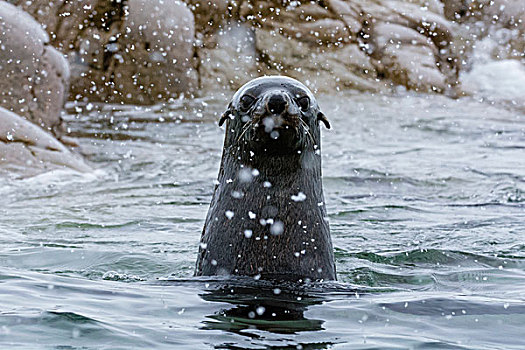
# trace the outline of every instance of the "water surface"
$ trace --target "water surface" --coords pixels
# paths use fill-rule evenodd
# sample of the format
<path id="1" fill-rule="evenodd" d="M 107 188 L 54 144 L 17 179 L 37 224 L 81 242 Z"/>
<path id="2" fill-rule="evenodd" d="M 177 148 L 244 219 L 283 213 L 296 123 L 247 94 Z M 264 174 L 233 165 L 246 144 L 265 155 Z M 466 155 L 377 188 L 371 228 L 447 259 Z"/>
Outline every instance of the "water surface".
<path id="1" fill-rule="evenodd" d="M 229 95 L 176 101 L 168 106 L 146 107 L 70 104 L 66 118 L 72 135 L 79 138 L 81 150 L 98 170 L 88 176 L 60 171 L 28 179 L 0 180 L 0 348 L 113 349 L 137 348 L 242 349 L 525 349 L 525 116 L 522 108 L 468 98 L 453 100 L 444 97 L 403 94 L 397 97 L 353 94 L 319 97 L 320 105 L 332 124 L 332 130 L 323 130 L 323 170 L 326 201 L 335 249 L 339 282 L 300 286 L 277 286 L 248 279 L 229 280 L 192 278 L 198 243 L 219 166 L 223 133 L 216 123 Z"/>

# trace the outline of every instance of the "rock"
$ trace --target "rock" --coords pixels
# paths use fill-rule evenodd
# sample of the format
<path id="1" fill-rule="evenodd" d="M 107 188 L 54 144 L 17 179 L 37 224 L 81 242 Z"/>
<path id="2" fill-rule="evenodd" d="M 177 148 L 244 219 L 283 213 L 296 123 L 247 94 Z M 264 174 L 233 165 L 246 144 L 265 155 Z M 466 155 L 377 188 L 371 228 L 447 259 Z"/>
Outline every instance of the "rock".
<path id="1" fill-rule="evenodd" d="M 353 7 L 351 3 L 340 0 L 327 0 L 327 6 L 331 13 L 343 21 L 354 38 L 357 38 L 362 27 L 362 26 L 359 20 L 360 16 L 359 9 Z"/>
<path id="2" fill-rule="evenodd" d="M 442 0 L 444 4 L 444 14 L 447 19 L 461 23 L 469 21 L 482 21 L 486 23 L 496 24 L 503 27 L 519 29 L 525 27 L 525 2 L 522 0 L 472 0 L 468 1 L 464 0 Z"/>
<path id="3" fill-rule="evenodd" d="M 193 14 L 195 19 L 195 28 L 196 32 L 204 36 L 211 34 L 217 30 L 223 24 L 232 17 L 228 8 L 230 5 L 228 0 L 188 0 L 186 3 Z"/>
<path id="4" fill-rule="evenodd" d="M 425 9 L 436 14 L 440 16 L 444 16 L 444 4 L 439 0 L 405 0 L 409 3 L 414 4 L 419 6 L 420 8 Z"/>
<path id="5" fill-rule="evenodd" d="M 366 91 L 377 91 L 384 88 L 384 84 L 376 82 L 376 71 L 368 56 L 359 46 L 357 39 L 361 26 L 359 17 L 359 11 L 349 3 L 340 0 L 332 1 L 325 7 L 313 2 L 302 5 L 298 3 L 283 6 L 280 1 L 255 1 L 251 6 L 241 7 L 240 18 L 251 18 L 251 24 L 255 29 L 255 42 L 257 71 L 261 74 L 284 74 L 303 81 L 312 89 L 319 92 L 331 92 L 344 88 L 350 88 Z"/>
<path id="6" fill-rule="evenodd" d="M 256 48 L 261 58 L 258 69 L 265 74 L 286 74 L 310 83 L 310 87 L 315 90 L 328 92 L 343 87 L 369 91 L 380 90 L 385 87 L 385 82 L 378 82 L 378 78 L 400 85 L 422 92 L 443 92 L 455 89 L 457 82 L 457 58 L 452 45 L 452 26 L 442 17 L 443 7 L 434 0 L 418 0 L 404 1 L 386 0 L 373 2 L 362 0 L 328 0 L 322 5 L 317 2 L 305 3 L 287 3 L 283 5 L 278 1 L 259 0 L 253 2 L 252 6 L 241 6 L 240 18 L 249 18 L 256 29 Z"/>
<path id="7" fill-rule="evenodd" d="M 58 133 L 58 129 L 61 123 L 60 112 L 67 96 L 69 77 L 69 67 L 66 60 L 56 49 L 49 45 L 49 37 L 37 21 L 17 7 L 4 2 L 0 2 L 0 106 L 6 108 L 51 132 Z"/>
<path id="8" fill-rule="evenodd" d="M 367 51 L 372 57 L 380 76 L 386 77 L 396 84 L 421 92 L 445 92 L 455 94 L 458 83 L 458 75 L 457 56 L 452 45 L 453 37 L 451 25 L 442 17 L 437 14 L 412 3 L 397 1 L 384 1 L 385 9 L 379 10 L 375 8 L 367 10 L 369 20 L 364 31 L 366 35 L 364 39 L 367 46 Z"/>
<path id="9" fill-rule="evenodd" d="M 0 108 L 0 173 L 4 173 L 15 174 L 26 177 L 35 175 L 52 170 L 63 169 L 70 169 L 82 172 L 88 172 L 92 170 L 80 157 L 70 151 L 49 133 L 21 117 L 1 107 Z"/>
<path id="10" fill-rule="evenodd" d="M 256 59 L 258 55 L 256 51 L 255 40 L 255 33 L 248 25 L 237 22 L 229 25 L 215 34 L 215 45 L 213 49 L 205 48 L 198 49 L 198 54 L 200 62 L 199 67 L 199 74 L 202 85 L 209 89 L 228 89 L 235 90 L 250 80 L 258 76 Z"/>
<path id="11" fill-rule="evenodd" d="M 465 55 L 462 61 L 466 63 L 466 69 L 470 68 L 472 57 L 479 54 L 475 48 L 482 44 L 493 60 L 512 59 L 518 59 L 525 63 L 525 2 L 521 0 L 474 0 L 470 1 L 450 0 L 443 0 L 446 18 L 461 24 L 459 33 L 454 36 L 455 44 Z M 487 42 L 494 47 L 489 48 Z"/>
<path id="12" fill-rule="evenodd" d="M 125 1 L 85 0 L 80 3 L 76 0 L 34 1 L 18 0 L 19 5 L 29 12 L 36 14 L 53 38 L 53 44 L 67 55 L 72 68 L 71 95 L 76 99 L 117 103 L 149 104 L 177 97 L 182 93 L 191 92 L 199 86 L 193 58 L 195 30 L 193 14 L 184 3 L 177 0 L 129 0 Z"/>
<path id="13" fill-rule="evenodd" d="M 438 47 L 443 47 L 448 45 L 448 41 L 452 36 L 452 26 L 446 19 L 439 15 L 428 10 L 425 10 L 417 5 L 396 0 L 392 0 L 388 1 L 385 1 L 385 5 L 389 8 L 393 14 L 398 14 L 400 19 L 393 23 L 405 24 L 410 28 L 416 30 L 421 34 L 429 38 Z"/>
<path id="14" fill-rule="evenodd" d="M 258 29 L 256 33 L 256 46 L 263 59 L 264 65 L 261 64 L 261 72 L 268 74 L 275 74 L 275 72 L 293 77 L 303 82 L 312 89 L 319 92 L 332 92 L 346 87 L 362 91 L 380 91 L 384 86 L 374 81 L 376 71 L 368 56 L 355 45 L 349 44 L 339 48 L 312 48 L 308 43 L 278 35 L 273 31 Z"/>
<path id="15" fill-rule="evenodd" d="M 252 77 L 263 74 L 287 74 L 302 80 L 308 80 L 312 89 L 327 92 L 346 87 L 375 91 L 397 84 L 420 91 L 444 92 L 456 89 L 459 65 L 454 46 L 453 26 L 443 17 L 447 6 L 438 0 L 327 0 L 320 2 L 309 2 L 270 0 L 237 1 L 229 0 L 185 0 L 186 5 L 174 0 L 129 0 L 125 1 L 85 0 L 80 7 L 75 0 L 14 0 L 32 13 L 36 12 L 51 34 L 56 46 L 67 52 L 74 69 L 72 89 L 77 97 L 98 101 L 133 103 L 151 103 L 173 97 L 182 92 L 227 88 L 234 89 Z"/>
<path id="16" fill-rule="evenodd" d="M 176 97 L 181 93 L 197 89 L 197 77 L 196 72 L 193 68 L 193 56 L 194 24 L 192 12 L 181 2 L 174 0 L 128 0 L 128 15 L 121 33 L 122 37 L 115 44 L 115 52 L 106 45 L 106 52 L 111 52 L 109 67 L 111 73 L 108 80 L 114 82 L 114 88 L 109 92 L 113 94 L 117 91 L 122 95 L 116 100 L 128 103 L 152 103 Z"/>
<path id="17" fill-rule="evenodd" d="M 416 91 L 445 91 L 446 87 L 446 78 L 439 70 L 436 65 L 437 48 L 430 44 L 431 40 L 421 35 L 416 31 L 401 25 L 393 24 L 379 23 L 373 27 L 371 36 L 374 44 L 373 56 L 377 58 L 376 65 L 380 74 L 389 78 L 396 84 L 405 86 Z"/>

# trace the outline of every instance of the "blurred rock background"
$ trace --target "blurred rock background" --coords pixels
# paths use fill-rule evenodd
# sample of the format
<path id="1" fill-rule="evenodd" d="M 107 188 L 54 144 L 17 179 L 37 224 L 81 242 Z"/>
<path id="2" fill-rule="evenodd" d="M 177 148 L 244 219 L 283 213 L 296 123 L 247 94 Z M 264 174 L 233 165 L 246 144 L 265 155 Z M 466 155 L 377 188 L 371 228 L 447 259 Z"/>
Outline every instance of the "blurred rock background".
<path id="1" fill-rule="evenodd" d="M 229 1 L 225 0 L 54 0 L 9 0 L 35 18 L 49 34 L 51 44 L 66 56 L 71 68 L 70 99 L 114 103 L 149 104 L 212 89 L 235 89 L 254 77 L 265 74 L 286 74 L 306 82 L 315 90 L 327 92 L 347 88 L 369 91 L 380 91 L 398 86 L 417 91 L 457 94 L 462 91 L 457 76 L 466 66 L 473 42 L 489 34 L 492 27 L 498 26 L 513 31 L 505 39 L 509 43 L 498 48 L 498 57 L 523 59 L 525 2 L 518 0 L 479 1 L 475 0 L 383 0 L 379 1 L 347 0 L 304 1 L 272 0 Z"/>
<path id="2" fill-rule="evenodd" d="M 146 105 L 165 102 L 181 96 L 191 97 L 218 90 L 234 90 L 252 78 L 267 74 L 284 74 L 301 80 L 316 92 L 331 92 L 348 89 L 371 92 L 389 92 L 401 89 L 425 93 L 440 93 L 455 97 L 468 92 L 461 84 L 462 73 L 470 70 L 476 47 L 490 38 L 490 59 L 513 60 L 522 66 L 525 62 L 525 2 L 521 0 L 340 0 L 305 1 L 273 0 L 100 0 L 0 0 L 0 106 L 32 122 L 58 137 L 63 137 L 60 112 L 65 100 Z"/>
<path id="3" fill-rule="evenodd" d="M 73 153 L 55 138 L 63 136 L 61 111 L 68 95 L 70 72 L 68 63 L 64 56 L 51 45 L 48 35 L 32 17 L 19 8 L 4 2 L 0 2 L 0 173 L 17 174 L 28 176 L 52 170 L 67 168 L 79 171 L 90 171 L 89 166 L 85 164 L 81 157 Z"/>

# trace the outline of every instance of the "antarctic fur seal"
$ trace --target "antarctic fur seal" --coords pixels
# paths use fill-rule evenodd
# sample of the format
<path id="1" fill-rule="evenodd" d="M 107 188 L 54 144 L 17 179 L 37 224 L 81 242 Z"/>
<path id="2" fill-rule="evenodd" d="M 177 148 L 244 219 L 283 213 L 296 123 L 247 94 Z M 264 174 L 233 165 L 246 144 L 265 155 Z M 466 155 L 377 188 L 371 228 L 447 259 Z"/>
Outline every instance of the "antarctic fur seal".
<path id="1" fill-rule="evenodd" d="M 324 199 L 321 176 L 320 133 L 320 121 L 329 129 L 331 125 L 320 110 L 315 98 L 308 88 L 297 80 L 282 76 L 268 76 L 255 79 L 242 86 L 234 95 L 226 111 L 219 120 L 219 126 L 226 122 L 226 133 L 218 180 L 203 229 L 196 266 L 195 275 L 232 275 L 253 276 L 257 278 L 301 281 L 316 280 L 336 280 L 334 257 Z"/>

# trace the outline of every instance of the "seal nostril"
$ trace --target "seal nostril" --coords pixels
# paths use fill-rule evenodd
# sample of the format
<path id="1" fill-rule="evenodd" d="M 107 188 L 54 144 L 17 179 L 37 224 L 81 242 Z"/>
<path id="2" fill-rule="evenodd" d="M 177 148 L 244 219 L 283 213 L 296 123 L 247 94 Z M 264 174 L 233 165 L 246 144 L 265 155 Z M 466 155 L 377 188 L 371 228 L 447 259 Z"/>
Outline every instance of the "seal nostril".
<path id="1" fill-rule="evenodd" d="M 283 96 L 280 94 L 275 94 L 270 97 L 267 103 L 267 109 L 270 113 L 275 114 L 280 114 L 285 110 L 287 103 Z"/>

